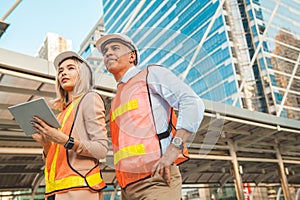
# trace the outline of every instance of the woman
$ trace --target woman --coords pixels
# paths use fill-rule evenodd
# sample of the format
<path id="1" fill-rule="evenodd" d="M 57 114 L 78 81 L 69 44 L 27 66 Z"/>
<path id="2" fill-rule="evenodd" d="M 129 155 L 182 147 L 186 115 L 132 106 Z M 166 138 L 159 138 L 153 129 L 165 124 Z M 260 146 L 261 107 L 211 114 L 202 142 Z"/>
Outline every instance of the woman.
<path id="1" fill-rule="evenodd" d="M 90 67 L 85 60 L 76 53 L 71 51 L 67 51 L 58 55 L 54 60 L 54 64 L 57 69 L 56 83 L 57 97 L 54 101 L 54 107 L 62 111 L 57 117 L 61 125 L 60 129 L 53 128 L 37 117 L 32 121 L 37 134 L 33 134 L 32 137 L 43 146 L 45 159 L 45 180 L 46 188 L 45 195 L 48 200 L 65 200 L 70 199 L 74 200 L 91 199 L 103 199 L 103 194 L 102 189 L 106 186 L 101 176 L 99 163 L 99 159 L 105 158 L 108 151 L 108 141 L 105 120 L 105 108 L 103 100 L 97 92 L 92 92 L 93 84 L 93 75 Z"/>

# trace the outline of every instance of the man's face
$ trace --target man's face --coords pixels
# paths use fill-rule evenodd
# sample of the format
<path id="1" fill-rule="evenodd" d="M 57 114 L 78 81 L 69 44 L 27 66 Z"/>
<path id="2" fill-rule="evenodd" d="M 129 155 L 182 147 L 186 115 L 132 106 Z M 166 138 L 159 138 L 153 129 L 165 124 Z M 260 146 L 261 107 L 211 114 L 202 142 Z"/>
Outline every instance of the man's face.
<path id="1" fill-rule="evenodd" d="M 104 57 L 104 65 L 105 63 L 107 69 L 113 74 L 118 73 L 123 70 L 127 69 L 132 66 L 135 58 L 135 54 L 125 45 L 121 43 L 115 42 L 111 42 L 106 45 L 103 50 L 102 53 Z"/>

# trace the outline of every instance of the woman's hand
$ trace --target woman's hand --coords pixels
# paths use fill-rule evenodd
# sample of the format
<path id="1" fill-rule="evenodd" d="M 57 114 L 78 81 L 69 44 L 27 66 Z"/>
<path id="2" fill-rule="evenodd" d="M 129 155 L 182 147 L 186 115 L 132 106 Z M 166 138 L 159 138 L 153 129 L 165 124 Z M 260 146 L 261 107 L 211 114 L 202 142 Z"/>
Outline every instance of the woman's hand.
<path id="1" fill-rule="evenodd" d="M 33 134 L 31 135 L 34 140 L 42 145 L 45 150 L 46 150 L 50 147 L 51 141 L 48 140 L 44 135 L 36 133 L 37 134 Z"/>
<path id="2" fill-rule="evenodd" d="M 44 146 L 44 144 L 50 143 L 50 141 L 54 142 L 58 144 L 64 145 L 67 141 L 68 140 L 68 136 L 63 133 L 58 129 L 50 126 L 41 119 L 37 117 L 34 117 L 34 120 L 36 120 L 36 122 L 34 121 L 30 122 L 34 125 L 35 131 L 38 133 L 31 136 L 33 137 L 33 138 Z"/>

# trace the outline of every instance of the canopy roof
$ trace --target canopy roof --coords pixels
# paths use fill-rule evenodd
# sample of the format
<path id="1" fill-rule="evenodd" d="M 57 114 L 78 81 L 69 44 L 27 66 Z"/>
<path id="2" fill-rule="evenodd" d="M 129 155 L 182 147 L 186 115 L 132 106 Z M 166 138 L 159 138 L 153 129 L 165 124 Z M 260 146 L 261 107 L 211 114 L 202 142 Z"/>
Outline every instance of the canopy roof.
<path id="1" fill-rule="evenodd" d="M 247 110 L 210 101 L 204 100 L 206 108 L 203 121 L 197 133 L 192 138 L 188 144 L 191 160 L 181 165 L 181 170 L 184 184 L 212 184 L 222 186 L 227 183 L 234 183 L 232 162 L 236 160 L 239 164 L 239 172 L 242 177 L 242 181 L 246 183 L 280 183 L 279 165 L 283 163 L 289 184 L 300 184 L 300 125 L 299 121 Z M 48 61 L 0 49 L 0 169 L 0 190 L 36 189 L 39 184 L 43 185 L 43 174 L 42 147 L 29 136 L 26 136 L 17 124 L 7 109 L 8 106 L 38 98 L 43 96 L 48 100 L 55 97 L 54 78 L 54 65 Z M 112 77 L 104 74 L 96 74 L 97 89 L 104 97 L 107 109 L 107 114 L 115 89 L 115 84 Z M 112 166 L 112 152 L 110 151 L 106 161 L 102 163 L 102 173 L 107 184 L 117 184 Z"/>

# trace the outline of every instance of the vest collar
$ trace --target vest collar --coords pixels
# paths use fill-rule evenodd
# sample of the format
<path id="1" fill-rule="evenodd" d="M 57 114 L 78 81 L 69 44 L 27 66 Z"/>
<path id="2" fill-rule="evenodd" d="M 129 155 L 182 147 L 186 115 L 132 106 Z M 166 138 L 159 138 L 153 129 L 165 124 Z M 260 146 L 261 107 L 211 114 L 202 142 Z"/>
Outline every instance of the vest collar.
<path id="1" fill-rule="evenodd" d="M 122 83 L 126 83 L 132 78 L 140 72 L 140 71 L 142 71 L 135 66 L 131 66 L 133 67 L 129 68 L 123 76 L 120 82 L 117 83 L 117 85 L 121 84 Z"/>

